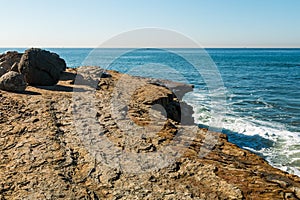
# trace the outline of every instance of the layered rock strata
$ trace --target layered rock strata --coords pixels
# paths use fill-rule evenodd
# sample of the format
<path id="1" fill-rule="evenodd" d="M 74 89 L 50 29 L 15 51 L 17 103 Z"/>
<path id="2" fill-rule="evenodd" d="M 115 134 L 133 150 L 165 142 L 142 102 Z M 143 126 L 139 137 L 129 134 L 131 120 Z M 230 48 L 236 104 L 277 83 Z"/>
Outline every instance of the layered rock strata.
<path id="1" fill-rule="evenodd" d="M 54 86 L 36 87 L 28 86 L 25 93 L 21 94 L 2 91 L 0 92 L 0 199 L 191 199 L 300 199 L 300 178 L 274 168 L 258 156 L 248 151 L 241 149 L 227 141 L 226 135 L 207 131 L 192 124 L 190 118 L 182 125 L 182 107 L 187 110 L 192 109 L 181 101 L 182 94 L 178 95 L 165 83 L 124 75 L 114 71 L 109 71 L 101 78 L 99 83 L 92 77 L 84 79 L 84 75 L 76 76 L 76 70 L 69 69 L 63 80 Z M 96 85 L 83 84 L 82 78 L 88 82 Z"/>

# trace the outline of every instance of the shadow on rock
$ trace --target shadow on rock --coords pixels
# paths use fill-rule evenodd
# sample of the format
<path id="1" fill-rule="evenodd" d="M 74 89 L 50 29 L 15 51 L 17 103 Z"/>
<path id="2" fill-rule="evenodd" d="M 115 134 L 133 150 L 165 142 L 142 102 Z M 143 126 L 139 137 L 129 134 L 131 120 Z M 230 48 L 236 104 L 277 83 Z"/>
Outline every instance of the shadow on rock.
<path id="1" fill-rule="evenodd" d="M 25 92 L 21 92 L 21 94 L 32 95 L 41 95 L 41 93 L 32 91 L 23 91 Z"/>
<path id="2" fill-rule="evenodd" d="M 69 92 L 73 92 L 73 87 L 60 85 L 56 85 L 52 86 L 36 86 L 34 87 L 46 90 L 54 91 Z"/>

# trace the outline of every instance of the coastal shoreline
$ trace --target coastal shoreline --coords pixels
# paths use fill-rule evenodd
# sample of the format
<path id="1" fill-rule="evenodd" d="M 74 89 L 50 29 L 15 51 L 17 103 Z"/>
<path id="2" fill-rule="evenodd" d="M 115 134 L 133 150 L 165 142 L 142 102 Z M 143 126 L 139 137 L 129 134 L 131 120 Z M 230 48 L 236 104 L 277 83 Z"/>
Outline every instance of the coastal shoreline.
<path id="1" fill-rule="evenodd" d="M 179 145 L 175 148 L 182 154 L 167 166 L 146 172 L 136 173 L 129 173 L 117 167 L 112 167 L 96 158 L 87 147 L 74 123 L 74 90 L 85 95 L 88 86 L 83 84 L 76 84 L 76 69 L 67 69 L 67 75 L 57 85 L 38 87 L 28 86 L 24 94 L 1 91 L 0 95 L 1 101 L 1 147 L 0 198 L 5 199 L 31 198 L 42 199 L 48 198 L 63 199 L 69 198 L 76 199 L 87 197 L 94 199 L 113 199 L 117 197 L 121 199 L 130 199 L 134 198 L 155 199 L 163 198 L 200 199 L 271 199 L 300 198 L 300 178 L 272 167 L 262 158 L 227 141 L 227 136 L 219 133 L 210 133 L 205 129 L 198 129 L 192 140 L 185 138 L 189 145 Z M 101 79 L 95 91 L 97 112 L 97 119 L 104 130 L 103 135 L 121 151 L 129 152 L 146 155 L 158 151 L 172 142 L 181 124 L 175 117 L 168 116 L 162 130 L 146 138 L 131 137 L 130 133 L 119 129 L 111 113 L 111 97 L 117 82 L 121 78 L 128 81 L 128 85 L 145 81 L 143 87 L 132 97 L 128 117 L 141 127 L 154 126 L 149 120 L 147 110 L 154 104 L 160 104 L 167 109 L 167 104 L 176 105 L 171 109 L 176 109 L 179 101 L 166 86 L 150 83 L 139 77 L 134 77 L 113 71 L 107 71 L 110 76 Z M 198 155 L 205 146 L 205 139 L 208 133 L 217 138 L 217 142 L 204 158 Z M 83 77 L 88 83 L 94 77 Z M 88 138 L 92 141 L 97 141 L 97 138 Z"/>

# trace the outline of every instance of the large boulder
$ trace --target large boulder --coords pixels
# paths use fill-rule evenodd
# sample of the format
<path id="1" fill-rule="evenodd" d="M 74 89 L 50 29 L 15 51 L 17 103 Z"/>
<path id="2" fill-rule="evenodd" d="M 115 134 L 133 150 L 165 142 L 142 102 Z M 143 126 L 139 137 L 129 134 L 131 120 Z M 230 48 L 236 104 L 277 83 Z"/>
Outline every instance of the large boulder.
<path id="1" fill-rule="evenodd" d="M 23 74 L 27 83 L 31 85 L 39 85 L 48 86 L 55 85 L 59 80 L 61 73 L 66 70 L 66 64 L 64 60 L 60 58 L 58 54 L 47 51 L 35 48 L 30 49 L 26 50 L 21 59 L 18 67 L 18 71 Z"/>
<path id="2" fill-rule="evenodd" d="M 0 67 L 4 68 L 6 71 L 10 71 L 13 65 L 17 65 L 19 63 L 22 56 L 22 53 L 18 53 L 17 51 L 9 51 L 5 53 L 0 55 Z"/>
<path id="3" fill-rule="evenodd" d="M 21 92 L 25 91 L 26 87 L 26 83 L 23 75 L 19 73 L 13 71 L 9 71 L 11 72 L 8 72 L 2 76 L 0 78 L 0 89 L 10 91 L 17 92 Z"/>

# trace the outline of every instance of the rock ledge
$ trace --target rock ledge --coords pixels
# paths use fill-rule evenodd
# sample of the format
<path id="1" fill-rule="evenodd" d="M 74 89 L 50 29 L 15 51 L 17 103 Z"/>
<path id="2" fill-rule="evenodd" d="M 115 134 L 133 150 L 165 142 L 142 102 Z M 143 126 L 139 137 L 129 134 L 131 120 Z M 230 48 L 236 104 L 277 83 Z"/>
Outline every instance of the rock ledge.
<path id="1" fill-rule="evenodd" d="M 180 137 L 189 145 L 183 145 L 177 138 L 178 131 L 182 128 L 187 132 L 196 126 L 189 124 L 182 124 L 178 117 L 181 105 L 181 98 L 165 85 L 157 84 L 145 79 L 124 75 L 114 71 L 110 71 L 97 83 L 97 87 L 93 87 L 76 83 L 76 70 L 68 69 L 63 79 L 56 86 L 46 87 L 36 87 L 28 86 L 23 94 L 11 93 L 1 90 L 0 97 L 0 199 L 154 199 L 300 199 L 300 178 L 271 167 L 268 163 L 258 156 L 248 151 L 239 148 L 235 145 L 228 142 L 225 134 L 211 133 L 204 129 L 197 128 L 193 137 Z M 146 156 L 157 152 L 177 140 L 179 144 L 172 147 L 180 155 L 163 167 L 148 171 L 141 168 L 140 173 L 131 173 L 117 166 L 110 166 L 104 161 L 98 159 L 94 153 L 100 153 L 95 148 L 92 152 L 81 138 L 92 127 L 86 126 L 81 133 L 74 122 L 74 92 L 78 93 L 75 100 L 79 102 L 90 94 L 91 88 L 93 89 L 96 125 L 103 130 L 96 135 L 90 134 L 90 144 L 98 142 L 99 137 L 106 138 L 113 146 L 107 149 L 116 149 L 120 152 L 128 152 L 133 154 Z M 139 83 L 143 83 L 142 87 L 137 88 L 130 98 L 126 97 L 127 92 L 123 91 L 121 100 L 128 99 L 128 106 L 116 109 L 121 117 L 114 118 L 111 100 L 118 88 L 116 88 L 120 80 L 124 81 L 128 89 Z M 132 124 L 136 124 L 137 131 L 146 128 L 155 130 L 149 134 L 133 135 L 129 127 L 118 127 L 122 121 L 130 120 Z M 217 140 L 212 149 L 208 147 L 205 139 L 209 135 Z M 153 105 L 159 105 L 170 113 L 165 113 L 159 109 L 153 109 Z M 201 151 L 206 148 L 208 153 L 201 157 Z M 88 122 L 88 117 L 82 116 L 82 123 Z M 121 165 L 130 167 L 132 163 L 129 162 Z M 159 123 L 151 123 L 157 119 Z M 188 105 L 185 109 L 189 110 Z"/>

